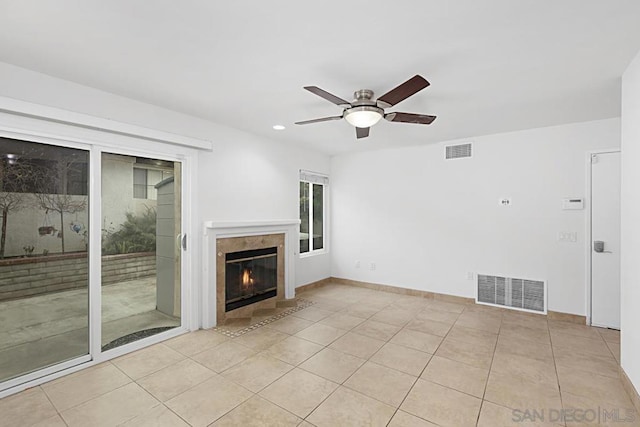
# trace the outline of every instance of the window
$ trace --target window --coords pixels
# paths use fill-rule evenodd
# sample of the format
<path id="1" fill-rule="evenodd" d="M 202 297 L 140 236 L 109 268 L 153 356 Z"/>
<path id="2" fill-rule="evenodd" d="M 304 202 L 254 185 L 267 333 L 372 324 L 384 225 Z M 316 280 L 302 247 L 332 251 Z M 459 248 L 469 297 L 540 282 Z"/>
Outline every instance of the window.
<path id="1" fill-rule="evenodd" d="M 173 171 L 154 169 L 152 169 L 133 167 L 133 184 L 134 198 L 139 199 L 145 199 L 156 200 L 157 196 L 155 185 L 173 175 Z"/>
<path id="2" fill-rule="evenodd" d="M 133 184 L 134 198 L 143 199 L 147 199 L 147 169 L 133 168 Z"/>
<path id="3" fill-rule="evenodd" d="M 300 228 L 300 252 L 301 254 L 324 250 L 326 246 L 325 236 L 326 234 L 326 216 L 325 212 L 326 202 L 326 189 L 328 182 L 328 177 L 301 171 L 300 176 L 299 191 L 300 217 L 301 221 Z"/>

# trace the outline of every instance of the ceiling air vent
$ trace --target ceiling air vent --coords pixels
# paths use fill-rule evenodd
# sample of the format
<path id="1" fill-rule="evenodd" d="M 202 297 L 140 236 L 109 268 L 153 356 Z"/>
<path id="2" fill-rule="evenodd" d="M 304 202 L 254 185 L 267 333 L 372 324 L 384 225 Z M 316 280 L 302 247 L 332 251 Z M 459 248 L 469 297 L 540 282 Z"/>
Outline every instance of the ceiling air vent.
<path id="1" fill-rule="evenodd" d="M 546 299 L 546 282 L 541 281 L 477 274 L 477 286 L 476 301 L 477 303 L 504 307 L 517 310 L 547 314 Z"/>
<path id="2" fill-rule="evenodd" d="M 446 149 L 445 158 L 448 159 L 467 158 L 472 156 L 472 143 L 466 143 L 468 144 L 450 145 L 445 147 Z"/>

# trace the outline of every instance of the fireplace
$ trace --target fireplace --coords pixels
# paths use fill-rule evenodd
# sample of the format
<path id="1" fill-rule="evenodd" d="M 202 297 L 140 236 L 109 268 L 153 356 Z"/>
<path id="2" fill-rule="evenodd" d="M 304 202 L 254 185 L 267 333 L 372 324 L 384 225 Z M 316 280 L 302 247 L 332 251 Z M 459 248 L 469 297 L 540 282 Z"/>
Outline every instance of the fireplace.
<path id="1" fill-rule="evenodd" d="M 257 249 L 234 252 L 225 254 L 225 312 L 229 312 L 238 308 L 277 296 L 277 246 L 268 248 Z"/>
<path id="2" fill-rule="evenodd" d="M 233 237 L 220 237 L 215 240 L 216 248 L 216 325 L 227 325 L 233 322 L 252 317 L 255 311 L 275 308 L 278 301 L 285 299 L 285 234 L 281 233 L 271 234 L 250 235 Z"/>

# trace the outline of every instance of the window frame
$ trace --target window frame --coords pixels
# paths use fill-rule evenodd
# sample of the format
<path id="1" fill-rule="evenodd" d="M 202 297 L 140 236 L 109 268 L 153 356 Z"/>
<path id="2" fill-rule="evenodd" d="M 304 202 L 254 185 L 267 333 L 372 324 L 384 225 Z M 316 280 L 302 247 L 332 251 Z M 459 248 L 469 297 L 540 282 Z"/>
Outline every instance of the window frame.
<path id="1" fill-rule="evenodd" d="M 329 186 L 327 176 L 323 175 L 317 175 L 325 180 L 325 182 L 317 182 L 313 180 L 300 177 L 298 183 L 298 190 L 299 190 L 300 183 L 309 183 L 309 194 L 307 207 L 309 214 L 309 250 L 305 252 L 300 252 L 300 236 L 298 239 L 298 249 L 300 258 L 305 258 L 328 253 L 328 236 L 327 231 L 328 227 L 327 204 L 328 197 L 327 196 Z M 313 207 L 313 185 L 319 185 L 323 187 L 322 196 L 322 227 L 323 247 L 319 249 L 313 249 L 313 224 L 314 220 Z M 300 205 L 300 196 L 298 191 L 298 205 Z M 301 222 L 299 229 L 299 231 L 302 223 L 302 218 L 300 218 Z"/>
<path id="2" fill-rule="evenodd" d="M 149 196 L 154 194 L 155 188 L 155 184 L 149 185 L 149 171 L 159 172 L 161 175 L 161 180 L 157 182 L 161 182 L 166 179 L 173 175 L 167 173 L 169 172 L 166 168 L 162 168 L 154 167 L 141 163 L 133 163 L 134 175 L 133 181 L 134 189 L 134 199 L 141 200 L 157 200 Z M 135 171 L 136 169 L 144 171 L 145 175 L 145 182 L 144 186 L 145 196 L 144 198 L 138 197 L 135 196 L 135 185 L 142 186 L 142 184 L 135 184 Z"/>

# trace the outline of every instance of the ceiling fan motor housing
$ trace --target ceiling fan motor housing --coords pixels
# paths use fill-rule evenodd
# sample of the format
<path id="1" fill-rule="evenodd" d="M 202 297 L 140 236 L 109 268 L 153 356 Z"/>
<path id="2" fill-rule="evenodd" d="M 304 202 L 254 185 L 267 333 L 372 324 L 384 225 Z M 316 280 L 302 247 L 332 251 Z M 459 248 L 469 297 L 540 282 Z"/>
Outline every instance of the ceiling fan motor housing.
<path id="1" fill-rule="evenodd" d="M 351 104 L 354 105 L 358 105 L 355 103 L 360 102 L 365 102 L 369 101 L 370 104 L 373 105 L 375 104 L 373 100 L 374 93 L 372 90 L 366 89 L 362 89 L 355 92 L 354 93 L 354 103 Z"/>

